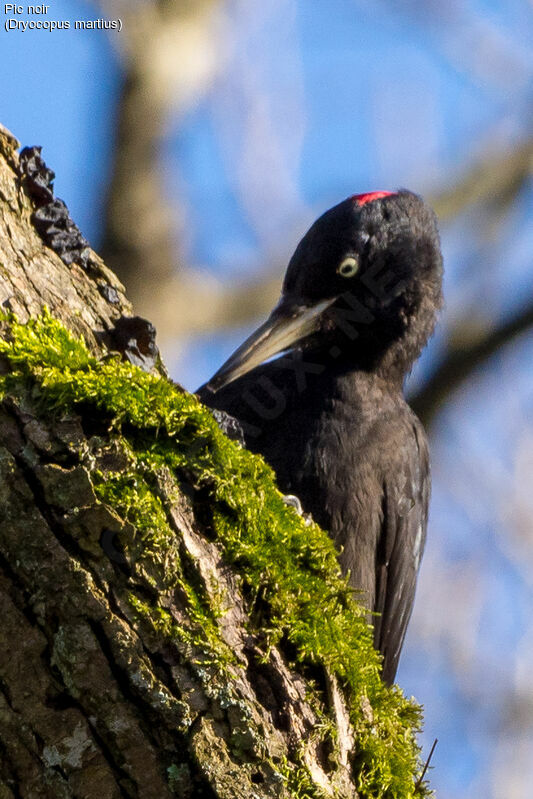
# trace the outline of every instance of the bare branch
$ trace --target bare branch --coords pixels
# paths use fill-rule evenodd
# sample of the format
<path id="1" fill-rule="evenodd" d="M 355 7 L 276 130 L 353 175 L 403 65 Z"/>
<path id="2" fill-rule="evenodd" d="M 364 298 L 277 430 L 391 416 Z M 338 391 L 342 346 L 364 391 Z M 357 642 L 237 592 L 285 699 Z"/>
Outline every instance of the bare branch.
<path id="1" fill-rule="evenodd" d="M 130 6 L 110 0 L 102 5 L 110 10 L 119 8 L 125 19 L 124 29 L 125 37 L 124 62 L 126 71 L 118 112 L 118 128 L 113 171 L 107 204 L 106 223 L 102 253 L 125 283 L 134 301 L 145 284 L 171 278 L 176 268 L 176 231 L 179 209 L 169 207 L 162 189 L 164 167 L 161 163 L 161 144 L 166 133 L 170 111 L 182 112 L 207 89 L 220 59 L 215 12 L 218 6 L 217 0 L 202 0 L 198 2 L 153 2 Z"/>
<path id="2" fill-rule="evenodd" d="M 209 273 L 187 268 L 165 280 L 149 284 L 141 294 L 142 313 L 146 316 L 157 320 L 159 342 L 163 346 L 174 338 L 202 334 L 243 325 L 266 314 L 272 307 L 280 292 L 281 275 L 268 273 L 253 282 L 249 281 L 240 284 L 219 282 Z"/>
<path id="3" fill-rule="evenodd" d="M 445 190 L 430 200 L 431 204 L 441 221 L 445 222 L 456 217 L 469 206 L 479 203 L 486 203 L 493 207 L 507 207 L 515 198 L 532 172 L 533 164 L 533 139 L 528 139 L 514 149 L 505 149 L 500 152 L 489 152 L 469 169 L 449 190 Z"/>
<path id="4" fill-rule="evenodd" d="M 449 397 L 473 372 L 502 347 L 533 326 L 533 304 L 531 304 L 509 320 L 494 328 L 481 338 L 467 341 L 461 340 L 458 329 L 454 335 L 456 343 L 433 375 L 426 384 L 410 401 L 411 406 L 426 425 L 431 423 L 435 415 Z"/>

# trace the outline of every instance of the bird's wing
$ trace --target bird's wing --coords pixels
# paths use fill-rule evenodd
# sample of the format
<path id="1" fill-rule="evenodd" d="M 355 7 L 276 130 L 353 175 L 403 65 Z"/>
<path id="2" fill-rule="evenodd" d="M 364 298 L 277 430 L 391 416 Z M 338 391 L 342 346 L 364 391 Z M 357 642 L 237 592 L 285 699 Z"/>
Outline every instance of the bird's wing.
<path id="1" fill-rule="evenodd" d="M 419 566 L 425 544 L 430 486 L 428 447 L 424 430 L 416 418 L 414 422 L 414 445 L 402 450 L 397 469 L 390 470 L 385 479 L 383 494 L 383 517 L 381 537 L 376 555 L 376 584 L 375 605 L 374 640 L 375 645 L 383 654 L 383 679 L 390 683 L 394 680 L 405 633 L 412 609 Z"/>

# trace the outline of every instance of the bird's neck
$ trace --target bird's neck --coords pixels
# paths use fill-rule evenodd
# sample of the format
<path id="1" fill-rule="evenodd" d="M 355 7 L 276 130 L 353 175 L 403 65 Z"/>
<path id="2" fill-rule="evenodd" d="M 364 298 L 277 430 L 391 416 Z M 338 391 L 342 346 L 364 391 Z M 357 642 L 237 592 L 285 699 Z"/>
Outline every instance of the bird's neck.
<path id="1" fill-rule="evenodd" d="M 403 393 L 403 385 L 383 377 L 377 373 L 364 370 L 353 370 L 342 374 L 337 374 L 332 380 L 330 395 L 346 406 L 350 406 L 359 419 L 371 420 L 383 412 L 385 408 L 395 406 L 404 402 Z"/>
<path id="2" fill-rule="evenodd" d="M 349 373 L 365 373 L 390 386 L 392 391 L 402 391 L 405 380 L 433 331 L 435 323 L 435 301 L 430 297 L 422 297 L 414 314 L 398 314 L 388 323 L 380 323 L 379 327 L 370 325 L 352 329 L 350 333 L 338 328 L 327 341 L 315 341 L 315 354 L 318 361 L 323 363 L 328 373 L 340 376 Z"/>
<path id="3" fill-rule="evenodd" d="M 407 336 L 393 342 L 381 352 L 376 352 L 374 365 L 372 371 L 379 378 L 387 383 L 393 388 L 402 392 L 405 381 L 420 353 L 425 342 L 418 346 L 416 341 L 410 341 Z"/>
<path id="4" fill-rule="evenodd" d="M 374 340 L 365 339 L 357 342 L 355 346 L 343 350 L 334 347 L 322 348 L 303 354 L 303 359 L 308 359 L 309 363 L 320 364 L 326 374 L 330 376 L 333 384 L 341 386 L 351 382 L 351 376 L 356 375 L 359 383 L 370 386 L 378 385 L 393 393 L 402 392 L 405 379 L 420 351 L 413 352 L 405 349 L 405 341 L 395 341 L 384 347 Z"/>

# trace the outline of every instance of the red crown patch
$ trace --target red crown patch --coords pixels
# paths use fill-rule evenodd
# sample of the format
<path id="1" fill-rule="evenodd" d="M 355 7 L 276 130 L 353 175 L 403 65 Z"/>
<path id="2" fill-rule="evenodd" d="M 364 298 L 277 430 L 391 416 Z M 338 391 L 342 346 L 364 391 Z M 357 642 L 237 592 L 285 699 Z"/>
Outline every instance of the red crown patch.
<path id="1" fill-rule="evenodd" d="M 359 206 L 361 206 L 369 202 L 394 194 L 394 192 L 384 191 L 378 191 L 374 192 L 353 195 L 350 199 L 354 200 Z"/>

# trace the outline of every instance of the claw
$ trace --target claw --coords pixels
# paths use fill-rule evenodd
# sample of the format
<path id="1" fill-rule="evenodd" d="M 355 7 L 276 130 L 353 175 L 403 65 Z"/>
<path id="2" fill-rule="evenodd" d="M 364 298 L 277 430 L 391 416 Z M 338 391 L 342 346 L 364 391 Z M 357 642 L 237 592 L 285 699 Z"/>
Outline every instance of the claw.
<path id="1" fill-rule="evenodd" d="M 305 526 L 309 526 L 312 522 L 312 518 L 311 514 L 305 513 L 302 506 L 300 499 L 295 495 L 288 494 L 283 496 L 283 500 L 285 504 L 290 506 L 294 508 L 298 514 L 304 519 Z"/>

